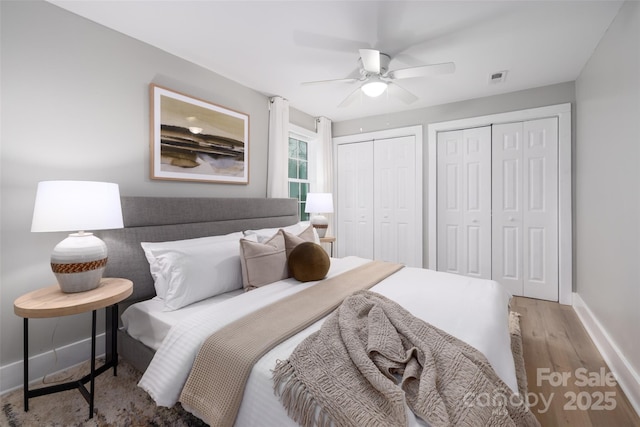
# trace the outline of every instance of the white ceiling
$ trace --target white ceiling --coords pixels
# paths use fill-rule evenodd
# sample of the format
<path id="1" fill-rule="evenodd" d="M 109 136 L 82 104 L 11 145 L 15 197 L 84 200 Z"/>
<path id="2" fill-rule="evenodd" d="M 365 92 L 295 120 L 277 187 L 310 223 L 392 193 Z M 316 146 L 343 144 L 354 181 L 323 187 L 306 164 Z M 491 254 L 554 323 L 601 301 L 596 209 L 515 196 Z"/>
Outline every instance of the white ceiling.
<path id="1" fill-rule="evenodd" d="M 620 8 L 620 1 L 319 1 L 153 1 L 50 0 L 51 3 L 199 65 L 267 95 L 279 95 L 288 99 L 291 106 L 314 116 L 326 116 L 336 121 L 424 107 L 575 80 Z M 376 48 L 393 56 L 389 69 L 453 61 L 457 65 L 455 74 L 403 80 L 400 85 L 418 96 L 420 100 L 408 105 L 385 94 L 375 99 L 364 97 L 349 107 L 337 108 L 339 104 L 358 84 L 335 83 L 302 87 L 301 82 L 353 76 L 359 56 L 358 48 Z M 501 84 L 488 84 L 490 73 L 508 70 L 506 81 Z"/>

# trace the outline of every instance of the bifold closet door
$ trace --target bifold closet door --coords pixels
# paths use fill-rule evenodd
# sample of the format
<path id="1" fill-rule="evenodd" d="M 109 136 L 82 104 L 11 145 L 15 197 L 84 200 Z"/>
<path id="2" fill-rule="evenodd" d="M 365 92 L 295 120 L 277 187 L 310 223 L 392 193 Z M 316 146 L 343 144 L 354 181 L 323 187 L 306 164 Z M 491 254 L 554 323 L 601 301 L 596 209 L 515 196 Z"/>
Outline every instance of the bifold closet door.
<path id="1" fill-rule="evenodd" d="M 374 245 L 375 259 L 400 263 L 413 267 L 422 267 L 422 260 L 420 254 L 415 249 L 421 239 L 415 224 L 422 218 L 417 218 L 416 203 L 416 152 L 414 136 L 401 137 L 377 140 L 374 144 L 374 186 L 375 190 L 374 205 Z"/>
<path id="2" fill-rule="evenodd" d="M 343 257 L 349 255 L 357 256 L 370 259 L 374 259 L 374 224 L 373 219 L 374 207 L 373 203 L 374 189 L 374 174 L 373 141 L 368 141 L 349 144 L 342 144 L 337 146 L 337 179 L 340 184 L 337 203 L 339 207 L 338 224 L 338 234 L 339 238 L 338 251 L 338 257 Z"/>
<path id="3" fill-rule="evenodd" d="M 488 279 L 491 277 L 491 126 L 486 127 L 438 133 L 437 152 L 437 270 Z"/>
<path id="4" fill-rule="evenodd" d="M 506 286 L 512 294 L 554 301 L 558 300 L 558 137 L 557 117 L 524 122 L 494 125 L 492 138 L 493 234 L 493 255 L 492 278 Z"/>

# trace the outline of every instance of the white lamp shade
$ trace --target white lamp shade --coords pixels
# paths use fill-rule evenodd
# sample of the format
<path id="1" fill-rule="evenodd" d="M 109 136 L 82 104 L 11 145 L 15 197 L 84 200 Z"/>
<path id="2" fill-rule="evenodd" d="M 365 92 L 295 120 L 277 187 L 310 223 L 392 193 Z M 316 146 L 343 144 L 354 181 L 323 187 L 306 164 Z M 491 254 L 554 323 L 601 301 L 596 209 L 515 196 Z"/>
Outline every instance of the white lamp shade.
<path id="1" fill-rule="evenodd" d="M 333 199 L 331 193 L 308 193 L 307 196 L 305 210 L 306 213 L 333 213 Z"/>
<path id="2" fill-rule="evenodd" d="M 97 230 L 119 228 L 123 228 L 123 219 L 118 185 L 111 183 L 79 181 L 45 181 L 38 184 L 31 231 L 35 232 L 80 231 L 70 235 L 55 247 L 51 256 L 51 266 L 62 292 L 81 292 L 93 289 L 98 287 L 106 266 L 108 253 L 106 244 L 91 233 L 85 233 L 84 230 Z"/>
<path id="3" fill-rule="evenodd" d="M 43 181 L 38 184 L 31 229 L 32 232 L 77 231 L 123 228 L 123 221 L 118 184 L 113 183 L 82 181 Z"/>

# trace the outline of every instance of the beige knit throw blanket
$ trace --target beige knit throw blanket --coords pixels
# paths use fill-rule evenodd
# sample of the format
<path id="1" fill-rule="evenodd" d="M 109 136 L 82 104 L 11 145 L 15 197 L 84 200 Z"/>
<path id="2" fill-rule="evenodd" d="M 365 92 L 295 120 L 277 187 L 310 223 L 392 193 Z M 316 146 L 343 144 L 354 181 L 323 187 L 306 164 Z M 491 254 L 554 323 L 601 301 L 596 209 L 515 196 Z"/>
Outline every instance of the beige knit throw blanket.
<path id="1" fill-rule="evenodd" d="M 359 426 L 405 426 L 408 422 L 404 404 L 405 400 L 414 413 L 433 427 L 446 426 L 539 426 L 538 422 L 525 404 L 518 404 L 519 398 L 510 399 L 512 391 L 497 375 L 487 360 L 478 350 L 437 328 L 413 316 L 396 303 L 372 291 L 361 291 L 348 298 L 323 324 L 322 329 L 308 337 L 298 346 L 289 359 L 278 364 L 274 373 L 274 388 L 291 417 L 303 426 Z M 497 398 L 495 404 L 484 405 L 485 396 Z"/>
<path id="2" fill-rule="evenodd" d="M 234 424 L 244 391 L 245 385 L 254 364 L 266 353 L 275 346 L 335 310 L 346 297 L 361 289 L 367 289 L 402 268 L 402 265 L 377 261 L 373 261 L 331 278 L 256 311 L 230 324 L 211 335 L 204 343 L 197 356 L 190 374 L 179 399 L 183 406 L 212 426 L 230 426 Z"/>

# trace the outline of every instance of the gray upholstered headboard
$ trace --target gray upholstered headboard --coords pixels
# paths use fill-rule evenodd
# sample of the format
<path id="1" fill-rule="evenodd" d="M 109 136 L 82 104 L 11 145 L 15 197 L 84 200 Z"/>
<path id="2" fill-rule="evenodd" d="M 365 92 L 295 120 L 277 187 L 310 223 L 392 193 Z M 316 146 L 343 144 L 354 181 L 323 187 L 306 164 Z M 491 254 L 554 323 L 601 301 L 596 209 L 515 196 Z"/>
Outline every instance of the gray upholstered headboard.
<path id="1" fill-rule="evenodd" d="M 155 242 L 177 240 L 223 234 L 250 229 L 281 227 L 298 222 L 298 208 L 296 199 L 230 198 L 126 197 L 122 197 L 122 208 L 125 229 L 96 231 L 96 235 L 104 240 L 108 247 L 108 262 L 104 276 L 126 278 L 132 280 L 134 284 L 133 294 L 127 301 L 132 302 L 150 298 L 156 295 L 147 260 L 140 245 L 142 241 Z"/>

